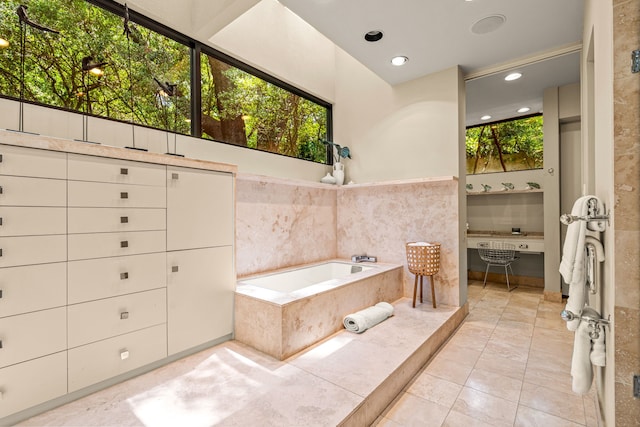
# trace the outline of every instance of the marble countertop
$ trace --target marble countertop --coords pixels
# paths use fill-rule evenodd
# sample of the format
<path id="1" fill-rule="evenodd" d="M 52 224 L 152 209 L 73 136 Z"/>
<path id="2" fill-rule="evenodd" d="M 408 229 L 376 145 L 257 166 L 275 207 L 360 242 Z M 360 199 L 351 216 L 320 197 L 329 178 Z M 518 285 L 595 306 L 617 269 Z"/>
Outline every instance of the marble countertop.
<path id="1" fill-rule="evenodd" d="M 182 157 L 171 155 L 97 144 L 52 137 L 12 131 L 0 130 L 0 144 L 31 148 L 48 150 L 110 158 L 143 162 L 174 166 L 233 173 L 237 174 L 238 167 L 235 165 Z"/>

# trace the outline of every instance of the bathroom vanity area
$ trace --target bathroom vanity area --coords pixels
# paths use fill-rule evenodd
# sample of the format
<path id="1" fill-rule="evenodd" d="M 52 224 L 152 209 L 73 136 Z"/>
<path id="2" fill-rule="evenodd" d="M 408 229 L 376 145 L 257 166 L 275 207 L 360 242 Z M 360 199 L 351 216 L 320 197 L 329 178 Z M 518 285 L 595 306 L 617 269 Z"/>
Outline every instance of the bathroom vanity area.
<path id="1" fill-rule="evenodd" d="M 467 176 L 467 183 L 472 185 L 473 189 L 467 189 L 467 249 L 469 278 L 483 280 L 486 264 L 479 257 L 477 249 L 479 242 L 501 242 L 515 245 L 519 259 L 512 264 L 517 283 L 544 288 L 544 257 L 545 247 L 544 224 L 545 209 L 544 204 L 544 189 L 530 187 L 527 182 L 543 183 L 542 170 L 472 175 Z M 491 268 L 489 273 L 494 272 L 496 280 L 504 280 L 504 272 L 500 273 L 499 269 Z M 508 181 L 513 184 L 514 189 L 507 189 L 501 184 Z M 484 191 L 482 184 L 490 185 L 490 191 Z"/>

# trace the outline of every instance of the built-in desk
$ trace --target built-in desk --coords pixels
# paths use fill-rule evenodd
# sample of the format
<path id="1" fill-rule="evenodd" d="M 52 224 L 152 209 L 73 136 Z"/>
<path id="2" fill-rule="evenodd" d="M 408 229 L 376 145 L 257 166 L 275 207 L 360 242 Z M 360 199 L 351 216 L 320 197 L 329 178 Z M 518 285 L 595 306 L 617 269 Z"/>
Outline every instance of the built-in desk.
<path id="1" fill-rule="evenodd" d="M 533 232 L 518 234 L 512 234 L 508 232 L 486 231 L 467 231 L 467 248 L 475 250 L 480 242 L 494 241 L 514 244 L 519 252 L 538 253 L 544 253 L 544 235 L 540 232 Z"/>

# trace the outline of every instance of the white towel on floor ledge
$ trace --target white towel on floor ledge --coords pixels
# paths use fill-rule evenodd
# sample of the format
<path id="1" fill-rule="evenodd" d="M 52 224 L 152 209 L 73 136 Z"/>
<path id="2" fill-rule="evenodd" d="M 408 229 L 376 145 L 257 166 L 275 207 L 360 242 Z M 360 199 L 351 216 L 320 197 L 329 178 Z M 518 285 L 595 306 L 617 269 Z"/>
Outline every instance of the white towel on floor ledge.
<path id="1" fill-rule="evenodd" d="M 385 320 L 393 314 L 393 306 L 390 304 L 385 302 L 381 302 L 376 305 L 346 316 L 343 321 L 345 328 L 349 331 L 357 333 L 361 333 L 368 329 Z"/>

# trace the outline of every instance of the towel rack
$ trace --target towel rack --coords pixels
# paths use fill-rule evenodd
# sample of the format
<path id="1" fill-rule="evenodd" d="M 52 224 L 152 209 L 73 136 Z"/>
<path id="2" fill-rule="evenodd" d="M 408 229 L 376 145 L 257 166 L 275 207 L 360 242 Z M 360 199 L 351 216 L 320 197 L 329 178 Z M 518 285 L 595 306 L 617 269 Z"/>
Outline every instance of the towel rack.
<path id="1" fill-rule="evenodd" d="M 587 253 L 586 260 L 587 258 L 586 280 L 587 286 L 591 294 L 596 294 L 598 291 L 598 287 L 599 269 L 598 267 L 599 263 L 597 259 L 596 250 L 594 244 L 589 242 L 585 245 Z"/>
<path id="2" fill-rule="evenodd" d="M 585 314 L 577 315 L 570 311 L 565 309 L 561 312 L 561 316 L 564 321 L 571 321 L 577 319 L 588 322 L 591 332 L 589 332 L 590 338 L 595 339 L 599 339 L 599 330 L 598 326 L 602 324 L 608 326 L 611 324 L 610 315 L 605 319 L 595 316 L 591 314 Z"/>
<path id="3" fill-rule="evenodd" d="M 565 214 L 561 215 L 560 220 L 563 224 L 568 225 L 576 221 L 596 221 L 605 220 L 609 226 L 609 213 L 602 215 L 597 215 L 598 202 L 596 198 L 592 198 L 587 201 L 588 207 L 588 215 L 584 216 L 578 216 L 569 214 Z"/>

